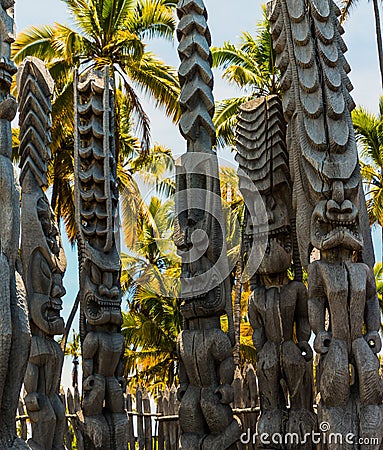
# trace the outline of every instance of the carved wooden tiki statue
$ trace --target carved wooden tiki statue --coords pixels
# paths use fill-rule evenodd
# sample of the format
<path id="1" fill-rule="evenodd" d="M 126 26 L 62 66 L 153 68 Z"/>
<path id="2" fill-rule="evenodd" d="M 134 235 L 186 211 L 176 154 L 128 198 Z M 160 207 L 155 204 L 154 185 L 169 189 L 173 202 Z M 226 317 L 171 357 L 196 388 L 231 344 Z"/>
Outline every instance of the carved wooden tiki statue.
<path id="1" fill-rule="evenodd" d="M 257 427 L 258 434 L 268 436 L 295 433 L 303 443 L 305 433 L 310 433 L 315 427 L 315 417 L 312 404 L 312 351 L 308 343 L 310 332 L 307 305 L 307 290 L 302 281 L 302 273 L 296 241 L 294 216 L 291 201 L 291 184 L 285 138 L 286 127 L 280 99 L 276 96 L 257 98 L 241 106 L 236 132 L 240 185 L 247 206 L 244 233 L 245 259 L 254 258 L 254 247 L 261 248 L 262 239 L 266 239 L 266 246 L 258 268 L 251 278 L 251 295 L 249 299 L 249 316 L 253 331 L 253 339 L 257 352 L 257 374 L 259 386 L 261 413 Z M 251 181 L 266 209 L 267 220 L 262 220 L 260 208 L 253 208 L 248 186 Z M 289 277 L 288 271 L 294 260 L 295 280 Z M 299 448 L 312 448 L 312 443 L 308 441 Z M 266 447 L 281 448 L 274 443 Z"/>
<path id="2" fill-rule="evenodd" d="M 30 447 L 37 450 L 64 449 L 65 409 L 59 397 L 61 374 L 64 355 L 54 336 L 64 333 L 64 322 L 60 315 L 62 304 L 61 297 L 66 294 L 63 285 L 63 277 L 66 267 L 66 261 L 57 224 L 48 200 L 43 190 L 47 185 L 47 167 L 50 156 L 51 100 L 53 93 L 54 83 L 43 62 L 36 58 L 28 57 L 20 67 L 17 79 L 18 84 L 19 104 L 20 144 L 22 200 L 21 228 L 22 232 L 21 255 L 29 309 L 32 338 L 31 351 L 24 383 L 26 392 L 25 402 L 31 422 L 32 430 L 32 437 L 28 442 Z"/>
<path id="3" fill-rule="evenodd" d="M 221 204 L 217 157 L 212 148 L 215 138 L 215 129 L 212 122 L 214 103 L 212 94 L 213 78 L 211 70 L 210 38 L 205 7 L 202 0 L 181 0 L 178 6 L 179 24 L 178 31 L 179 45 L 178 49 L 181 60 L 179 76 L 182 89 L 180 99 L 182 111 L 180 130 L 187 142 L 187 152 L 181 159 L 181 163 L 177 168 L 176 220 L 175 242 L 182 259 L 181 292 L 182 299 L 181 310 L 184 320 L 184 329 L 178 337 L 178 349 L 180 361 L 180 381 L 179 396 L 181 403 L 179 415 L 181 430 L 180 448 L 184 450 L 213 450 L 230 448 L 239 438 L 240 429 L 238 421 L 234 418 L 230 405 L 233 399 L 233 389 L 234 363 L 232 353 L 232 340 L 221 330 L 220 317 L 227 311 L 232 332 L 231 301 L 231 290 L 225 240 L 225 228 Z"/>
<path id="4" fill-rule="evenodd" d="M 380 315 L 372 268 L 373 256 L 365 203 L 361 182 L 355 138 L 350 114 L 354 104 L 349 93 L 352 87 L 347 75 L 350 70 L 344 56 L 346 48 L 341 36 L 343 30 L 338 21 L 339 10 L 332 0 L 275 0 L 268 5 L 275 51 L 278 53 L 277 63 L 281 70 L 284 114 L 287 121 L 288 148 L 293 182 L 293 202 L 296 215 L 298 241 L 303 265 L 307 266 L 312 248 L 320 250 L 320 259 L 308 265 L 309 283 L 309 321 L 315 334 L 314 348 L 321 356 L 317 370 L 318 422 L 328 422 L 331 432 L 343 435 L 343 448 L 379 448 L 382 432 L 382 381 L 379 376 L 379 362 L 376 356 L 382 346 L 379 335 Z M 379 443 L 358 444 L 359 438 L 378 438 Z M 325 446 L 331 449 L 340 448 L 339 442 L 328 442 Z M 355 435 L 355 444 L 344 441 L 348 433 Z"/>
<path id="5" fill-rule="evenodd" d="M 120 265 L 118 243 L 118 199 L 114 137 L 114 110 L 113 91 L 107 67 L 102 71 L 89 71 L 76 81 L 75 98 L 75 195 L 80 267 L 80 330 L 82 345 L 83 369 L 83 395 L 81 419 L 83 424 L 87 449 L 117 450 L 126 448 L 127 417 L 124 407 L 124 392 L 123 366 L 124 340 L 120 332 L 122 322 L 121 309 Z"/>
<path id="6" fill-rule="evenodd" d="M 12 76 L 18 71 L 10 58 L 11 52 L 10 46 L 14 39 L 14 25 L 13 12 L 14 0 L 1 0 L 0 5 L 0 193 L 0 294 L 1 316 L 0 339 L 0 449 L 15 449 L 28 448 L 26 444 L 16 437 L 15 417 L 21 388 L 26 368 L 30 345 L 30 331 L 27 316 L 27 309 L 25 291 L 18 256 L 20 225 L 20 194 L 11 160 L 12 150 L 12 141 L 11 122 L 14 118 L 17 110 L 16 100 L 10 95 Z"/>

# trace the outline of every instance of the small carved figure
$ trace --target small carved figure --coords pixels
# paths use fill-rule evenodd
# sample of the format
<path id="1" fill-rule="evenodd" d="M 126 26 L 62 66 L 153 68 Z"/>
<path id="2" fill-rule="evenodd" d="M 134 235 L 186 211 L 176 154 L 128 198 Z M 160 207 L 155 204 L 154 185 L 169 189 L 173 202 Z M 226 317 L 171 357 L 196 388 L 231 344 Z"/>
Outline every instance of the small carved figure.
<path id="1" fill-rule="evenodd" d="M 64 450 L 65 408 L 59 396 L 59 392 L 64 354 L 54 337 L 64 333 L 64 322 L 60 315 L 65 290 L 63 286 L 63 277 L 66 267 L 66 260 L 54 215 L 43 189 L 47 184 L 47 165 L 49 160 L 51 99 L 54 83 L 43 62 L 35 58 L 28 57 L 21 66 L 18 75 L 18 86 L 20 110 L 20 140 L 22 199 L 22 215 L 21 226 L 22 232 L 21 255 L 29 308 L 32 343 L 24 384 L 26 394 L 25 401 L 32 428 L 32 437 L 28 442 L 31 449 L 42 450 Z"/>
<path id="2" fill-rule="evenodd" d="M 232 411 L 230 404 L 233 400 L 234 361 L 232 353 L 233 331 L 229 274 L 225 237 L 225 228 L 221 204 L 217 157 L 212 148 L 215 138 L 215 130 L 212 120 L 214 109 L 214 100 L 212 95 L 213 77 L 211 69 L 210 38 L 205 7 L 202 0 L 181 0 L 178 6 L 179 25 L 178 30 L 179 45 L 178 49 L 181 61 L 179 76 L 182 89 L 180 99 L 182 114 L 179 130 L 187 141 L 187 153 L 183 155 L 181 165 L 177 167 L 177 186 L 175 242 L 182 259 L 181 290 L 181 312 L 185 320 L 183 329 L 178 338 L 180 388 L 178 393 L 181 403 L 179 412 L 181 432 L 180 450 L 213 450 L 233 448 L 240 435 L 240 426 Z M 221 330 L 220 318 L 226 312 L 229 319 L 229 336 Z"/>
<path id="3" fill-rule="evenodd" d="M 267 235 L 267 244 L 264 255 L 251 282 L 252 293 L 249 299 L 249 317 L 253 330 L 253 341 L 257 351 L 257 374 L 259 386 L 261 413 L 257 427 L 258 435 L 283 435 L 294 432 L 299 438 L 300 442 L 304 442 L 305 434 L 313 431 L 316 422 L 312 404 L 312 351 L 308 343 L 310 335 L 307 306 L 307 289 L 300 279 L 301 271 L 294 226 L 294 219 L 291 201 L 291 185 L 285 139 L 285 124 L 282 113 L 282 104 L 276 95 L 253 100 L 241 106 L 237 128 L 237 159 L 239 163 L 240 186 L 246 199 L 247 193 L 247 177 L 253 182 L 266 207 L 267 223 L 263 223 L 257 215 L 258 211 L 250 211 L 251 205 L 246 210 L 245 240 L 246 245 L 245 258 L 252 258 L 252 246 L 259 246 L 261 236 Z M 293 253 L 296 279 L 291 281 L 288 276 L 288 270 L 292 267 Z M 312 443 L 306 438 L 306 444 L 300 444 L 300 448 L 312 448 Z M 287 448 L 273 443 L 272 448 Z"/>
<path id="4" fill-rule="evenodd" d="M 90 71 L 75 81 L 75 196 L 80 268 L 80 335 L 82 343 L 83 369 L 83 391 L 82 410 L 79 415 L 85 435 L 85 449 L 120 450 L 126 448 L 127 436 L 127 417 L 124 405 L 123 392 L 125 387 L 122 358 L 124 351 L 124 339 L 120 333 L 122 321 L 121 308 L 120 261 L 117 245 L 117 215 L 118 195 L 116 179 L 116 166 L 114 145 L 113 92 L 110 82 L 108 68 L 104 72 Z"/>

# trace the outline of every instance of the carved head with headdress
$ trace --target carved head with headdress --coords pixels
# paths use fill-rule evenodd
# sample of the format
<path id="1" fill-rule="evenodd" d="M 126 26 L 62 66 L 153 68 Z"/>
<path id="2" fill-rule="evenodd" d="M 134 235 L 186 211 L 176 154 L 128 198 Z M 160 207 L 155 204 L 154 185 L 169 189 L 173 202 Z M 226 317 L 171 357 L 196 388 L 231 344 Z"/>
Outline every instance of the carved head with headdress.
<path id="1" fill-rule="evenodd" d="M 29 308 L 32 324 L 48 335 L 58 335 L 64 333 L 64 322 L 60 315 L 62 308 L 62 297 L 66 294 L 63 285 L 63 278 L 66 268 L 66 260 L 57 224 L 52 210 L 43 189 L 47 184 L 47 166 L 50 155 L 49 147 L 50 143 L 51 111 L 51 97 L 53 93 L 54 83 L 43 62 L 34 57 L 28 57 L 20 67 L 17 79 L 19 97 L 20 119 L 20 178 L 22 190 L 21 229 L 22 230 L 21 255 Z"/>
<path id="2" fill-rule="evenodd" d="M 75 163 L 76 187 L 75 191 L 76 215 L 80 263 L 81 309 L 87 324 L 91 326 L 111 325 L 120 326 L 122 322 L 121 310 L 120 263 L 116 235 L 118 231 L 117 208 L 118 200 L 114 144 L 113 101 L 113 91 L 107 67 L 104 72 L 93 70 L 87 72 L 79 78 L 76 74 L 76 126 Z"/>
<path id="3" fill-rule="evenodd" d="M 255 99 L 241 106 L 236 133 L 238 169 L 240 189 L 245 200 L 246 209 L 244 231 L 245 254 L 249 257 L 260 248 L 262 239 L 267 240 L 263 255 L 259 256 L 260 263 L 257 269 L 257 274 L 274 274 L 286 272 L 291 266 L 293 258 L 297 267 L 301 266 L 299 260 L 293 251 L 295 246 L 294 217 L 291 201 L 291 185 L 288 156 L 285 141 L 286 125 L 283 117 L 280 99 L 276 96 L 270 96 Z M 257 202 L 261 197 L 266 214 L 266 218 L 262 219 L 262 211 Z"/>

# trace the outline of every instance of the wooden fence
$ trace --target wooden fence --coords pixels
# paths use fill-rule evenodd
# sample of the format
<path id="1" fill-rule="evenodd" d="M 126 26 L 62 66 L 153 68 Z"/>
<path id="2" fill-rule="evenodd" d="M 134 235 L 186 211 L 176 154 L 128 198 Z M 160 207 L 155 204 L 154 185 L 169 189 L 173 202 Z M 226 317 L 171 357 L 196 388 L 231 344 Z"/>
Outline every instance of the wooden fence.
<path id="1" fill-rule="evenodd" d="M 178 412 L 179 406 L 176 387 L 168 389 L 155 400 L 144 390 L 137 387 L 134 393 L 126 393 L 126 408 L 128 416 L 128 435 L 127 450 L 178 450 L 179 435 Z M 248 429 L 254 433 L 259 410 L 258 393 L 255 372 L 251 365 L 246 365 L 242 371 L 237 370 L 233 384 L 235 396 L 233 407 L 235 414 L 241 420 L 244 431 Z M 67 419 L 65 435 L 65 444 L 68 450 L 73 449 L 84 450 L 83 437 L 77 423 L 77 413 L 80 409 L 80 395 L 77 389 L 73 391 L 69 389 L 66 393 L 62 393 L 61 397 L 67 412 Z M 17 426 L 19 435 L 22 439 L 27 440 L 30 432 L 29 420 L 24 403 L 20 400 L 18 409 Z M 238 444 L 238 450 L 255 450 L 257 446 L 250 444 L 246 445 Z"/>

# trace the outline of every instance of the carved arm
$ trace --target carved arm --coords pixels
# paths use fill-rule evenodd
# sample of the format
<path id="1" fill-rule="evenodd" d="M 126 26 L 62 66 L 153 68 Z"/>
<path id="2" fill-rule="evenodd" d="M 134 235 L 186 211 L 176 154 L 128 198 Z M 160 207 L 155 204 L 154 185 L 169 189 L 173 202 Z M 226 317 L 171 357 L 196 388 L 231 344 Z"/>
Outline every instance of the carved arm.
<path id="1" fill-rule="evenodd" d="M 182 360 L 181 351 L 181 340 L 183 332 L 181 332 L 177 340 L 177 352 L 179 360 L 178 368 L 178 372 L 180 385 L 177 392 L 177 396 L 179 401 L 181 401 L 183 396 L 185 393 L 190 383 L 186 370 L 185 366 Z"/>
<path id="2" fill-rule="evenodd" d="M 212 351 L 212 356 L 220 363 L 218 369 L 218 375 L 220 383 L 215 392 L 219 397 L 222 404 L 230 404 L 234 398 L 234 392 L 231 385 L 234 378 L 234 369 L 235 369 L 231 343 L 227 335 L 221 330 L 217 330 L 216 335 L 214 339 Z"/>
<path id="3" fill-rule="evenodd" d="M 24 380 L 24 386 L 27 393 L 25 399 L 25 403 L 28 410 L 35 412 L 41 410 L 38 401 L 38 395 L 37 388 L 38 390 L 39 372 L 39 367 L 35 364 L 30 361 L 28 363 L 26 372 Z"/>
<path id="4" fill-rule="evenodd" d="M 325 322 L 327 298 L 323 288 L 324 281 L 318 269 L 318 265 L 314 262 L 308 266 L 309 285 L 308 296 L 308 314 L 310 326 L 316 335 L 314 343 L 314 348 L 317 353 L 323 354 L 327 353 L 330 341 L 331 341 L 331 334 L 325 330 Z"/>
<path id="5" fill-rule="evenodd" d="M 99 344 L 98 339 L 97 333 L 89 332 L 85 338 L 83 344 L 83 373 L 85 379 L 92 375 L 94 370 L 94 361 L 93 359 L 98 349 Z"/>
<path id="6" fill-rule="evenodd" d="M 367 331 L 367 333 L 365 337 L 373 352 L 375 353 L 379 353 L 382 346 L 381 339 L 378 333 L 381 325 L 380 322 L 380 311 L 378 298 L 376 292 L 376 287 L 375 280 L 373 272 L 370 268 L 367 268 L 368 272 L 367 274 L 366 289 L 365 319 L 365 323 Z"/>
<path id="7" fill-rule="evenodd" d="M 262 318 L 259 313 L 255 305 L 254 299 L 256 292 L 254 291 L 249 300 L 249 309 L 248 307 L 249 320 L 253 330 L 253 337 L 252 335 L 254 345 L 258 354 L 261 350 L 266 341 L 265 331 L 264 330 Z"/>
<path id="8" fill-rule="evenodd" d="M 311 329 L 308 314 L 308 293 L 306 288 L 304 284 L 296 281 L 297 291 L 297 300 L 295 314 L 296 332 L 298 341 L 297 345 L 304 355 L 304 358 L 308 361 L 312 360 L 313 354 L 312 349 L 308 343 L 309 337 L 310 339 Z"/>

